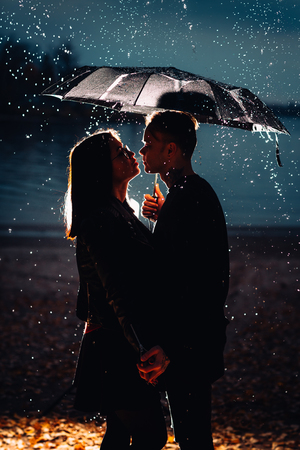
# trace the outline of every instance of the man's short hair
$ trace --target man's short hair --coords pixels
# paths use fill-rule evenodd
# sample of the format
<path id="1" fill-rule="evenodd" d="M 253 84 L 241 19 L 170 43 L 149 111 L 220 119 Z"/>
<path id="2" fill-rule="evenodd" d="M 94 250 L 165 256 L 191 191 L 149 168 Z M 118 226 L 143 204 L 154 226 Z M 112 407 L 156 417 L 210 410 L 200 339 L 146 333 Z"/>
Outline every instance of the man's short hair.
<path id="1" fill-rule="evenodd" d="M 150 132 L 155 136 L 155 131 L 159 132 L 165 135 L 167 141 L 176 143 L 181 150 L 185 158 L 189 159 L 192 155 L 197 143 L 196 131 L 198 127 L 198 123 L 194 116 L 186 112 L 176 111 L 168 110 L 170 111 L 156 112 L 151 115 L 146 117 L 146 125 Z"/>

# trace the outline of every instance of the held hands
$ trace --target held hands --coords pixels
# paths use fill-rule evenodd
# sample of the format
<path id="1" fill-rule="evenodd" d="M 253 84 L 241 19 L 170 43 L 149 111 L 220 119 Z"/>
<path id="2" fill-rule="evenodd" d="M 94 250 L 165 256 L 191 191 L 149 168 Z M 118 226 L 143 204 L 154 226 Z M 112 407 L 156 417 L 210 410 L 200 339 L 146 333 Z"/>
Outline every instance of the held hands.
<path id="1" fill-rule="evenodd" d="M 161 193 L 158 182 L 155 186 L 155 197 L 152 196 L 148 194 L 145 195 L 145 200 L 142 206 L 142 214 L 144 217 L 153 221 L 156 221 L 157 219 L 162 206 L 165 200 L 162 193 Z"/>
<path id="2" fill-rule="evenodd" d="M 158 377 L 165 371 L 168 366 L 170 362 L 169 358 L 166 355 L 163 350 L 160 346 L 156 346 L 151 348 L 151 349 L 141 356 L 141 362 L 137 365 L 141 378 L 145 379 L 149 383 L 156 385 Z"/>

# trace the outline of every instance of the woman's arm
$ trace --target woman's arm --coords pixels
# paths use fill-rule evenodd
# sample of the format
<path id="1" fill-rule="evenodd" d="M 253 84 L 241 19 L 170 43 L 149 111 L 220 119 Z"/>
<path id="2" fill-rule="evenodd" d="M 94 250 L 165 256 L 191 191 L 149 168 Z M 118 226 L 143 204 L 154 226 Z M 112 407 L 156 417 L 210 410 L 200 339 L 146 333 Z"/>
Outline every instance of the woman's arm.
<path id="1" fill-rule="evenodd" d="M 125 336 L 136 351 L 139 351 L 138 344 L 132 331 L 131 325 L 138 331 L 143 327 L 142 325 L 146 318 L 142 316 L 143 306 L 147 307 L 148 291 L 141 288 L 142 284 L 141 268 L 143 267 L 142 256 L 138 252 L 143 245 L 140 245 L 134 235 L 130 226 L 124 219 L 114 215 L 109 211 L 104 210 L 99 216 L 87 219 L 83 223 L 81 229 L 81 240 L 86 246 L 99 280 L 105 290 L 108 304 L 112 307 L 117 318 L 123 330 Z M 91 301 L 95 302 L 98 299 L 92 298 Z"/>

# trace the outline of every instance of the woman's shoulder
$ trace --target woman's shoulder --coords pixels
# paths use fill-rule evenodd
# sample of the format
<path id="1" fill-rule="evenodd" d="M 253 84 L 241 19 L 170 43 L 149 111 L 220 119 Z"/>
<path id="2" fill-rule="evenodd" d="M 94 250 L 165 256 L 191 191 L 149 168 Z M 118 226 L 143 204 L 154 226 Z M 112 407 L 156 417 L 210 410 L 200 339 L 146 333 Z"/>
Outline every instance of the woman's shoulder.
<path id="1" fill-rule="evenodd" d="M 79 235 L 84 236 L 99 234 L 103 229 L 106 232 L 116 227 L 118 222 L 118 215 L 115 211 L 110 205 L 105 205 L 107 206 L 102 206 L 96 210 L 92 211 L 81 220 L 79 230 Z"/>

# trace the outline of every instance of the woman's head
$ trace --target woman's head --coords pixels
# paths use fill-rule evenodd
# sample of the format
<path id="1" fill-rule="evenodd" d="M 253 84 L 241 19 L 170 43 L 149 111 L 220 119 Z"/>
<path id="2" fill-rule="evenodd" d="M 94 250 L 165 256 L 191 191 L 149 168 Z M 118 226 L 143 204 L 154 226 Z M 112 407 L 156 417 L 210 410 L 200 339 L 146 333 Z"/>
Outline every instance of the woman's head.
<path id="1" fill-rule="evenodd" d="M 118 135 L 114 130 L 110 130 L 104 131 L 100 130 L 81 140 L 71 149 L 69 160 L 68 190 L 66 195 L 65 204 L 65 213 L 66 231 L 67 237 L 72 238 L 76 237 L 81 220 L 90 212 L 98 206 L 106 204 L 109 200 L 111 195 L 113 183 L 112 169 L 111 142 L 119 141 L 121 148 L 122 144 Z"/>

